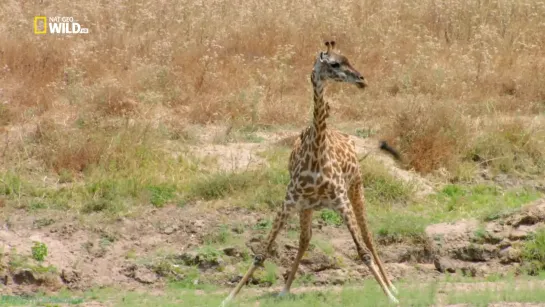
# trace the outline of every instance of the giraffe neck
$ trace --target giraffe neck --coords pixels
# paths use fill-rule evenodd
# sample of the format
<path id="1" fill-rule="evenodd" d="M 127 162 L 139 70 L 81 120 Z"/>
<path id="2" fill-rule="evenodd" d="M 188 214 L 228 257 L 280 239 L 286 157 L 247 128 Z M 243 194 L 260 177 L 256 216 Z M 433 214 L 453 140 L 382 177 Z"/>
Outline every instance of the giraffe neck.
<path id="1" fill-rule="evenodd" d="M 313 117 L 314 139 L 313 141 L 315 148 L 322 148 L 325 142 L 326 124 L 326 120 L 329 114 L 328 109 L 328 104 L 324 101 L 323 96 L 325 83 L 318 75 L 315 70 L 311 75 L 311 80 L 313 87 L 313 92 L 314 106 Z"/>

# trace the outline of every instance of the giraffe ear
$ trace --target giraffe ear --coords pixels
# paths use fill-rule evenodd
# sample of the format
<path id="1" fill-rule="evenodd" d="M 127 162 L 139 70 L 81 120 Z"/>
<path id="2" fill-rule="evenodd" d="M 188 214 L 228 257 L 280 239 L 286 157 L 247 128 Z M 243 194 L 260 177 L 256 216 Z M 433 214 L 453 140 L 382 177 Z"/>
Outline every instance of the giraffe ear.
<path id="1" fill-rule="evenodd" d="M 323 62 L 321 63 L 325 62 L 324 52 L 322 51 L 320 51 L 319 58 L 320 62 Z"/>

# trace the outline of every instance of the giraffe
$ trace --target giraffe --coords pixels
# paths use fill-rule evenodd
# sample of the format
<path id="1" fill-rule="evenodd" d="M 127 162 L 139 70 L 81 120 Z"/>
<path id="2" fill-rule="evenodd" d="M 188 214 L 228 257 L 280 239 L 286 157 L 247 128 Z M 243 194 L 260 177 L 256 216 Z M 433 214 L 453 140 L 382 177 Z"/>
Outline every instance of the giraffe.
<path id="1" fill-rule="evenodd" d="M 332 208 L 341 214 L 356 246 L 359 257 L 369 269 L 387 297 L 394 304 L 400 303 L 395 296 L 397 290 L 388 277 L 376 250 L 367 224 L 362 179 L 354 142 L 345 134 L 327 127 L 326 120 L 329 115 L 329 104 L 323 99 L 324 89 L 327 81 L 345 82 L 354 84 L 362 90 L 367 86 L 366 80 L 350 63 L 346 57 L 335 51 L 335 41 L 324 42 L 328 51 L 320 51 L 316 58 L 310 78 L 313 88 L 314 107 L 312 124 L 301 132 L 300 136 L 295 142 L 288 163 L 290 178 L 283 203 L 276 215 L 272 228 L 263 244 L 261 250 L 255 253 L 254 261 L 246 273 L 222 304 L 224 306 L 235 297 L 257 268 L 261 266 L 271 251 L 273 243 L 290 215 L 298 211 L 300 222 L 300 235 L 298 252 L 294 260 L 283 289 L 280 295 L 285 295 L 289 292 L 300 262 L 309 245 L 312 234 L 311 224 L 313 211 L 325 208 Z M 397 153 L 383 141 L 379 147 L 397 157 Z"/>

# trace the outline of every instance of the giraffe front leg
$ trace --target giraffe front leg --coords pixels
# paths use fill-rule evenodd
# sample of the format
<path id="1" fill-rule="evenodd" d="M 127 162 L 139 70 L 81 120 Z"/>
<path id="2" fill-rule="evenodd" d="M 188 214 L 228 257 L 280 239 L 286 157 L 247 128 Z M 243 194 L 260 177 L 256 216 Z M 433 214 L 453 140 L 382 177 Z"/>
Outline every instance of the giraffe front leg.
<path id="1" fill-rule="evenodd" d="M 291 285 L 293 281 L 299 266 L 301 260 L 304 254 L 308 248 L 312 235 L 312 209 L 307 209 L 300 212 L 300 230 L 301 228 L 299 243 L 299 247 L 298 252 L 295 258 L 290 271 L 284 287 L 279 296 L 286 296 L 290 291 Z"/>
<path id="2" fill-rule="evenodd" d="M 271 251 L 272 246 L 278 234 L 283 227 L 288 217 L 290 212 L 294 207 L 290 202 L 286 201 L 285 200 L 281 210 L 279 210 L 276 216 L 271 230 L 263 246 L 254 257 L 254 261 L 246 273 L 236 286 L 230 293 L 227 298 L 225 298 L 221 304 L 222 307 L 228 305 L 226 304 L 235 298 L 242 288 L 248 281 L 250 279 L 257 268 L 263 265 L 264 262 L 269 255 Z"/>

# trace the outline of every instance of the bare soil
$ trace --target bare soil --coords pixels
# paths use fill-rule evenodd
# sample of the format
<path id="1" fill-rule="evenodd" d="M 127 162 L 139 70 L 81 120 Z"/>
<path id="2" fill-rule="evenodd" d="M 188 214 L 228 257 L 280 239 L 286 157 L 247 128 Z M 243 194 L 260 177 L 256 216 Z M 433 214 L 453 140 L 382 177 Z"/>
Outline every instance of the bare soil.
<path id="1" fill-rule="evenodd" d="M 240 236 L 250 250 L 258 245 L 266 231 L 254 229 L 263 215 L 244 209 L 200 210 L 197 204 L 181 208 L 174 206 L 148 210 L 135 219 L 124 218 L 104 227 L 83 225 L 76 217 L 66 214 L 30 216 L 22 213 L 11 216 L 10 225 L 2 225 L 0 232 L 0 247 L 4 252 L 4 262 L 14 253 L 29 254 L 34 241 L 44 242 L 49 249 L 44 265 L 53 265 L 57 270 L 53 277 L 49 276 L 46 281 L 39 273 L 5 269 L 0 280 L 4 280 L 3 292 L 15 294 L 33 292 L 37 290 L 57 290 L 63 285 L 73 289 L 86 289 L 97 286 L 122 286 L 132 289 L 143 288 L 161 290 L 164 280 L 153 266 L 153 259 L 166 252 L 178 259 L 198 265 L 201 269 L 201 278 L 229 287 L 242 276 L 233 267 L 243 260 L 241 254 L 246 247 L 238 245 L 227 245 L 223 247 L 224 254 L 215 259 L 204 259 L 195 251 L 204 244 L 206 236 L 215 231 L 218 224 L 230 225 L 230 231 L 238 231 L 238 226 L 246 230 Z M 474 221 L 460 221 L 456 223 L 431 225 L 426 230 L 428 242 L 417 244 L 398 243 L 380 246 L 380 252 L 388 270 L 393 279 L 409 277 L 424 281 L 439 277 L 441 273 L 458 271 L 470 276 L 486 276 L 492 273 L 505 272 L 520 265 L 520 252 L 517 248 L 517 244 L 545 222 L 545 199 L 531 204 L 519 212 L 482 225 Z M 300 273 L 312 274 L 314 286 L 338 285 L 368 277 L 370 272 L 358 261 L 353 242 L 344 227 L 327 226 L 315 221 L 313 228 L 315 238 L 332 238 L 329 242 L 333 246 L 334 254 L 326 254 L 318 248 L 312 248 L 302 262 Z M 278 278 L 285 276 L 297 249 L 297 239 L 290 239 L 284 232 L 280 237 L 274 255 L 270 260 L 278 265 Z M 51 218 L 52 224 L 37 229 L 36 222 Z M 255 283 L 268 286 L 267 281 L 256 278 Z"/>
<path id="2" fill-rule="evenodd" d="M 216 284 L 230 288 L 239 280 L 253 249 L 259 245 L 268 231 L 257 227 L 264 218 L 273 218 L 265 214 L 247 209 L 222 206 L 218 208 L 204 203 L 193 203 L 181 208 L 173 205 L 162 208 L 147 208 L 132 217 L 121 218 L 107 224 L 84 222 L 74 213 L 42 210 L 30 215 L 24 210 L 12 212 L 4 225 L 0 225 L 0 249 L 4 254 L 0 261 L 0 280 L 3 294 L 22 294 L 40 291 L 55 291 L 63 287 L 83 290 L 99 286 L 119 286 L 129 289 L 161 292 L 167 277 L 185 278 L 185 270 L 166 272 L 161 267 L 161 260 L 167 260 L 176 267 L 198 266 L 201 275 L 195 282 Z M 426 241 L 418 243 L 396 243 L 380 242 L 379 250 L 388 272 L 394 280 L 402 278 L 424 281 L 440 278 L 445 272 L 458 272 L 470 276 L 480 276 L 516 270 L 520 265 L 520 242 L 545 223 L 545 198 L 529 205 L 520 211 L 482 225 L 475 220 L 465 220 L 450 224 L 446 223 L 429 226 L 426 230 Z M 306 291 L 321 287 L 341 286 L 348 282 L 370 277 L 367 269 L 358 259 L 354 245 L 345 227 L 328 226 L 316 220 L 313 224 L 314 239 L 328 242 L 332 248 L 329 254 L 313 245 L 302 262 L 299 273 L 313 276 L 310 283 L 296 291 Z M 290 145 L 299 132 L 261 134 L 264 142 L 211 144 L 209 139 L 190 147 L 197 155 L 214 157 L 222 169 L 233 170 L 267 166 L 256 154 L 274 144 Z M 394 176 L 414 184 L 421 196 L 433 192 L 434 188 L 430 182 L 414 173 L 400 169 L 391 158 L 378 151 L 377 140 L 354 138 L 360 156 L 369 153 L 380 159 Z M 290 238 L 284 231 L 277 241 L 276 249 L 270 260 L 277 265 L 277 280 L 285 278 L 297 250 L 297 236 Z M 7 263 L 17 255 L 29 255 L 35 240 L 45 243 L 49 251 L 43 266 L 52 266 L 54 270 L 43 273 L 23 266 L 15 267 Z M 218 233 L 218 225 L 227 225 L 229 235 L 237 238 L 238 243 L 230 242 L 214 246 L 221 253 L 211 256 L 202 254 L 199 250 L 206 245 L 206 239 Z M 257 276 L 250 282 L 266 287 L 271 286 L 269 277 Z M 288 228 L 297 232 L 297 223 L 291 223 Z"/>

